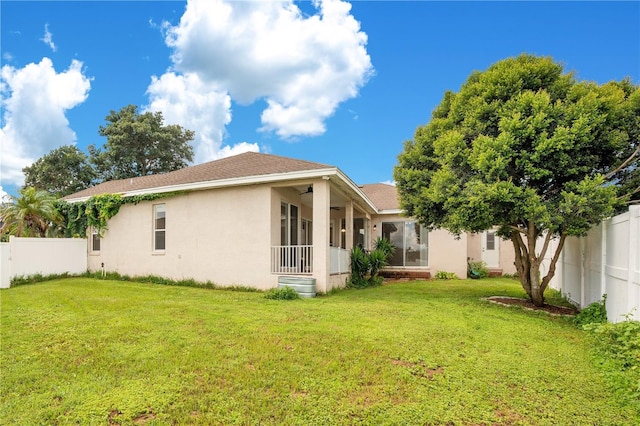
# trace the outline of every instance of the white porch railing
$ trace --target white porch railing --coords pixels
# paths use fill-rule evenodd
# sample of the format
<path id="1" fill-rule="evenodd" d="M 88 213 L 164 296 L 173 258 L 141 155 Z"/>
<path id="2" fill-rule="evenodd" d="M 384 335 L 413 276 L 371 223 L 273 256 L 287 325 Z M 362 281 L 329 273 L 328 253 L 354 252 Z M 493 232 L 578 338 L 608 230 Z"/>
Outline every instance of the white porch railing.
<path id="1" fill-rule="evenodd" d="M 309 245 L 299 245 L 297 246 L 272 246 L 271 251 L 271 272 L 278 274 L 309 274 L 313 273 L 313 247 Z"/>
<path id="2" fill-rule="evenodd" d="M 344 273 L 348 273 L 350 268 L 350 254 L 349 250 L 344 249 L 337 247 L 330 247 L 330 273 L 333 274 Z"/>

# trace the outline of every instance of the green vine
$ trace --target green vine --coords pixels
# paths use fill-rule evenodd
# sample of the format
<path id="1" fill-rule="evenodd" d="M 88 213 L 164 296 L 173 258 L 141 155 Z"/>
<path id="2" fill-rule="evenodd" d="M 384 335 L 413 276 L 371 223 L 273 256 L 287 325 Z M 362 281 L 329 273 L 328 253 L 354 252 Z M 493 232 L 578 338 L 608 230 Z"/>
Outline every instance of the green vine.
<path id="1" fill-rule="evenodd" d="M 107 222 L 118 213 L 122 205 L 127 204 L 137 204 L 143 201 L 152 201 L 182 194 L 186 191 L 173 191 L 175 192 L 146 194 L 124 197 L 119 194 L 104 194 L 93 196 L 83 202 L 79 202 L 69 203 L 63 200 L 59 200 L 57 204 L 57 209 L 63 218 L 61 228 L 59 233 L 66 237 L 86 237 L 89 226 L 95 228 L 101 237 L 107 229 Z"/>

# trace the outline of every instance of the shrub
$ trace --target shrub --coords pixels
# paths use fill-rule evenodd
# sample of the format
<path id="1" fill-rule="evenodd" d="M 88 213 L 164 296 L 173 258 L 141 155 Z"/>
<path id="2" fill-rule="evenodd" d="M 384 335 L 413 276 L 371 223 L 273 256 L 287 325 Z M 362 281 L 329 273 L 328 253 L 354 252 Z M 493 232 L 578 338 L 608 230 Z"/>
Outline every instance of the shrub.
<path id="1" fill-rule="evenodd" d="M 347 283 L 347 287 L 358 288 L 363 288 L 368 286 L 367 275 L 370 269 L 369 256 L 361 247 L 356 246 L 352 249 L 350 257 L 351 267 L 351 275 Z"/>
<path id="2" fill-rule="evenodd" d="M 441 271 L 437 271 L 435 275 L 435 279 L 440 280 L 445 280 L 458 279 L 457 275 L 455 273 L 451 272 Z"/>
<path id="3" fill-rule="evenodd" d="M 484 278 L 489 277 L 489 272 L 486 263 L 483 261 L 468 261 L 468 277 L 473 279 Z"/>
<path id="4" fill-rule="evenodd" d="M 375 250 L 383 252 L 385 256 L 385 261 L 387 261 L 395 251 L 395 246 L 388 239 L 379 237 L 375 240 L 374 246 Z"/>
<path id="5" fill-rule="evenodd" d="M 286 286 L 281 288 L 273 288 L 266 292 L 264 297 L 267 299 L 276 300 L 291 300 L 300 299 L 299 294 L 291 287 Z"/>
<path id="6" fill-rule="evenodd" d="M 602 323 L 593 323 L 582 326 L 585 330 L 591 333 L 595 340 L 595 352 L 599 363 L 610 380 L 616 392 L 621 399 L 636 402 L 640 401 L 640 322 L 631 320 L 629 314 L 624 321 L 614 324 L 608 322 Z"/>
<path id="7" fill-rule="evenodd" d="M 362 248 L 358 246 L 354 247 L 351 252 L 351 274 L 347 282 L 347 288 L 363 288 L 377 286 L 381 284 L 384 280 L 378 274 L 381 269 L 388 265 L 388 258 L 392 255 L 395 248 L 388 240 L 378 237 L 374 245 L 375 249 L 368 253 Z"/>
<path id="8" fill-rule="evenodd" d="M 10 286 L 13 287 L 23 285 L 32 284 L 40 282 L 48 281 L 73 277 L 77 275 L 67 273 L 55 274 L 44 275 L 37 273 L 32 275 L 16 276 L 10 279 Z"/>
<path id="9" fill-rule="evenodd" d="M 589 324 L 600 324 L 608 322 L 606 307 L 606 299 L 607 295 L 604 293 L 602 301 L 592 303 L 588 306 L 579 312 L 574 319 L 574 322 L 579 326 L 583 327 Z"/>

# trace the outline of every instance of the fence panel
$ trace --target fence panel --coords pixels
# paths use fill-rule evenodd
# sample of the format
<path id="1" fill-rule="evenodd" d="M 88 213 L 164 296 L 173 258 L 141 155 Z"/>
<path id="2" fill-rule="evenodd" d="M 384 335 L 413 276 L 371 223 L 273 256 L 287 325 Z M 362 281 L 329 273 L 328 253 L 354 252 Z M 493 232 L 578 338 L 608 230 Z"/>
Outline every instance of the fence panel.
<path id="1" fill-rule="evenodd" d="M 9 288 L 10 286 L 11 275 L 10 264 L 10 245 L 7 241 L 7 243 L 0 243 L 0 288 Z"/>
<path id="2" fill-rule="evenodd" d="M 633 319 L 640 320 L 640 206 L 632 206 L 627 212 L 605 221 L 600 225 L 593 228 L 584 238 L 568 238 L 565 244 L 559 266 L 560 273 L 559 279 L 553 282 L 553 286 L 561 291 L 582 308 L 594 302 L 602 299 L 603 294 L 607 294 L 607 310 L 609 321 L 616 322 L 623 320 L 630 313 Z"/>
<path id="3" fill-rule="evenodd" d="M 575 304 L 580 304 L 582 296 L 581 271 L 581 257 L 580 240 L 577 238 L 567 238 L 564 246 L 562 256 L 559 262 L 562 262 L 561 268 L 557 268 L 562 272 L 559 280 L 554 282 L 559 290 Z"/>
<path id="4" fill-rule="evenodd" d="M 2 244 L 2 254 L 1 275 L 3 280 L 2 287 L 6 289 L 10 285 L 5 282 L 7 275 L 9 280 L 15 277 L 39 274 L 45 275 L 66 273 L 75 274 L 86 272 L 87 268 L 87 244 L 86 239 L 70 238 L 21 238 L 11 236 L 9 243 Z"/>

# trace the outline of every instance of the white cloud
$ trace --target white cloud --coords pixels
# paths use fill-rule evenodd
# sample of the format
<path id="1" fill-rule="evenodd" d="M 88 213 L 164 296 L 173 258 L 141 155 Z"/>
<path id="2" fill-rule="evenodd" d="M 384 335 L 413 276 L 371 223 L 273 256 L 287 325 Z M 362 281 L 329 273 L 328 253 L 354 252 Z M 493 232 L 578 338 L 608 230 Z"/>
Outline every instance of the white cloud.
<path id="1" fill-rule="evenodd" d="M 223 128 L 231 119 L 230 102 L 222 101 L 225 95 L 243 104 L 249 104 L 263 98 L 267 106 L 261 115 L 262 125 L 261 130 L 273 132 L 283 138 L 324 134 L 326 119 L 332 115 L 340 103 L 357 95 L 360 88 L 365 84 L 373 69 L 366 48 L 367 37 L 360 29 L 360 25 L 350 13 L 351 5 L 339 0 L 327 0 L 315 2 L 316 14 L 305 17 L 292 1 L 263 1 L 229 2 L 221 0 L 190 0 L 179 24 L 173 27 L 164 22 L 167 45 L 173 49 L 173 68 L 166 74 L 153 80 L 149 89 L 152 110 L 162 106 L 169 109 L 190 110 L 191 95 L 212 96 L 209 105 L 216 103 L 215 114 L 226 108 L 229 120 L 209 120 L 193 118 L 194 124 L 209 123 L 209 128 L 191 127 L 202 138 L 209 138 L 207 142 L 197 141 L 198 146 L 210 151 L 197 154 L 202 158 L 213 158 L 215 149 L 221 149 L 224 132 Z M 169 80 L 184 79 L 183 87 L 190 91 L 183 97 L 176 97 L 173 84 L 166 87 L 159 83 L 168 75 Z M 205 115 L 213 114 L 206 110 Z"/>
<path id="2" fill-rule="evenodd" d="M 381 182 L 381 183 L 393 186 L 396 186 L 396 184 L 395 180 L 389 180 L 385 181 Z"/>
<path id="3" fill-rule="evenodd" d="M 169 72 L 159 78 L 154 76 L 150 85 L 147 90 L 151 103 L 146 107 L 146 111 L 162 111 L 165 124 L 178 124 L 187 129 L 195 131 L 195 164 L 247 151 L 259 151 L 257 144 L 242 143 L 231 147 L 222 145 L 225 127 L 231 120 L 231 98 L 225 91 L 218 89 L 213 83 L 203 83 L 195 72 L 181 75 Z"/>
<path id="4" fill-rule="evenodd" d="M 45 26 L 44 31 L 45 29 L 44 37 L 40 40 L 42 41 L 49 46 L 52 50 L 54 53 L 57 49 L 57 48 L 53 41 L 52 33 L 49 31 L 48 24 L 45 24 Z"/>
<path id="5" fill-rule="evenodd" d="M 9 202 L 10 202 L 10 197 L 8 193 L 4 191 L 4 190 L 1 184 L 0 187 L 0 203 Z"/>
<path id="6" fill-rule="evenodd" d="M 90 79 L 83 74 L 81 62 L 74 60 L 66 71 L 57 73 L 53 67 L 52 61 L 48 58 L 43 58 L 39 64 L 31 63 L 19 69 L 6 65 L 0 70 L 0 101 L 3 111 L 0 139 L 2 155 L 1 173 L 3 181 L 11 184 L 22 185 L 24 179 L 22 168 L 30 164 L 36 159 L 53 149 L 62 145 L 76 143 L 76 133 L 70 128 L 65 112 L 86 100 L 90 86 Z"/>

